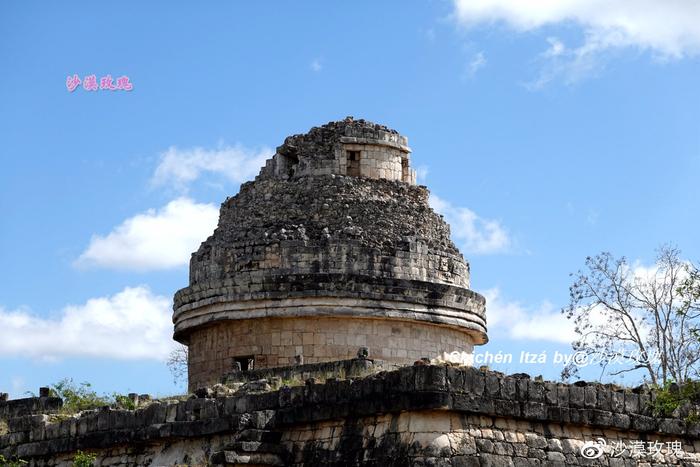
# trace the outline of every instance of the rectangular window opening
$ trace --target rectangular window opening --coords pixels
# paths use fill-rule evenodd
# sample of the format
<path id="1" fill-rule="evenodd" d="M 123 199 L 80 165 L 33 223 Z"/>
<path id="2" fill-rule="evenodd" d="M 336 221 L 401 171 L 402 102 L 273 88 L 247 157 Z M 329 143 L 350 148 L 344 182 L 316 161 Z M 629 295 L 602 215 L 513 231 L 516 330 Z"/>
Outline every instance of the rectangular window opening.
<path id="1" fill-rule="evenodd" d="M 233 363 L 234 371 L 249 371 L 254 369 L 254 356 L 241 356 L 233 358 Z"/>
<path id="2" fill-rule="evenodd" d="M 347 163 L 347 167 L 346 174 L 352 176 L 360 176 L 360 163 L 361 155 L 360 151 L 347 151 L 346 157 Z"/>

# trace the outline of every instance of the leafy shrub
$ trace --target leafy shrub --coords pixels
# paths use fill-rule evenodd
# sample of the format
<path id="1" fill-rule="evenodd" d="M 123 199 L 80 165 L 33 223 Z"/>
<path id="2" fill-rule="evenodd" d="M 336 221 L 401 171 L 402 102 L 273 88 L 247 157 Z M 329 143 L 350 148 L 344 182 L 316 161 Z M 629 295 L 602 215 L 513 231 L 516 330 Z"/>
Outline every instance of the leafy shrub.
<path id="1" fill-rule="evenodd" d="M 92 454 L 85 453 L 79 450 L 78 450 L 73 460 L 73 467 L 93 467 L 96 459 L 96 455 Z"/>
<path id="2" fill-rule="evenodd" d="M 24 460 L 20 459 L 7 459 L 2 455 L 0 455 L 0 467 L 22 467 L 28 464 L 28 462 Z"/>
<path id="3" fill-rule="evenodd" d="M 64 403 L 63 410 L 69 413 L 74 413 L 86 410 L 96 409 L 110 404 L 108 398 L 99 396 L 91 387 L 91 383 L 85 382 L 76 385 L 71 378 L 65 378 L 50 387 L 50 395 L 54 397 L 58 397 L 62 398 Z"/>
<path id="4" fill-rule="evenodd" d="M 127 396 L 117 393 L 113 393 L 112 398 L 114 402 L 113 404 L 115 408 L 130 410 L 135 410 L 136 406 L 135 402 Z"/>
<path id="5" fill-rule="evenodd" d="M 88 382 L 77 384 L 70 378 L 65 378 L 50 387 L 50 395 L 54 397 L 59 397 L 63 399 L 62 414 L 74 414 L 82 411 L 96 409 L 106 406 L 110 406 L 121 409 L 134 410 L 137 406 L 128 396 L 117 393 L 114 393 L 110 396 L 105 395 L 101 396 L 96 393 Z"/>
<path id="6" fill-rule="evenodd" d="M 656 398 L 652 408 L 655 416 L 662 417 L 671 417 L 676 410 L 689 403 L 695 405 L 700 405 L 700 381 L 690 381 L 679 385 L 672 382 L 667 382 L 664 386 L 656 389 Z M 692 422 L 697 421 L 698 413 L 691 413 L 686 416 L 687 421 Z"/>

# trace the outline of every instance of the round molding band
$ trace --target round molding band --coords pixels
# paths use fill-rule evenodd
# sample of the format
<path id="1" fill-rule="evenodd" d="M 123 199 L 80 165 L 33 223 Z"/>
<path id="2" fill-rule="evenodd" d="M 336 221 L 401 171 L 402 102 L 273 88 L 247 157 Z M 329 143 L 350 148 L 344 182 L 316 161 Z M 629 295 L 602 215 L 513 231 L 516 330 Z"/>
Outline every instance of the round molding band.
<path id="1" fill-rule="evenodd" d="M 377 300 L 358 298 L 318 297 L 294 297 L 296 298 L 269 300 L 225 301 L 194 307 L 190 304 L 186 309 L 175 311 L 173 318 L 175 325 L 174 339 L 186 344 L 190 331 L 222 321 L 264 318 L 293 318 L 328 317 L 368 319 L 387 319 L 411 322 L 411 321 L 453 328 L 470 335 L 475 344 L 485 344 L 488 340 L 486 333 L 486 324 L 482 308 L 481 313 L 446 307 L 422 305 L 413 302 L 390 300 Z"/>

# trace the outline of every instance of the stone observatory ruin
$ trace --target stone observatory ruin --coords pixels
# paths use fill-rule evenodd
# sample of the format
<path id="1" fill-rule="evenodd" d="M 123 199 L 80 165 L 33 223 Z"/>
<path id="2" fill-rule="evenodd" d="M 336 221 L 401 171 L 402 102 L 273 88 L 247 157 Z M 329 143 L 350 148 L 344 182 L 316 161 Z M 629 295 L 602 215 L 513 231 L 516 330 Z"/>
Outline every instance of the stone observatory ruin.
<path id="1" fill-rule="evenodd" d="M 158 398 L 132 392 L 118 403 L 76 409 L 44 387 L 37 396 L 11 400 L 0 392 L 0 467 L 150 466 L 209 467 L 430 467 L 555 467 L 599 465 L 611 467 L 700 465 L 700 434 L 699 407 L 686 404 L 670 412 L 658 412 L 657 392 L 647 385 L 631 388 L 580 381 L 566 385 L 521 373 L 510 375 L 471 365 L 472 346 L 486 342 L 485 299 L 469 289 L 469 266 L 451 241 L 447 223 L 428 206 L 428 189 L 416 185 L 406 138 L 385 127 L 349 117 L 286 139 L 253 182 L 242 185 L 239 194 L 223 203 L 218 227 L 191 258 L 190 285 L 176 293 L 174 307 L 175 338 L 189 347 L 189 393 Z M 649 454 L 639 455 L 640 442 Z"/>
<path id="2" fill-rule="evenodd" d="M 287 138 L 253 181 L 242 185 L 238 194 L 222 203 L 218 227 L 191 257 L 189 286 L 176 293 L 174 304 L 174 338 L 189 347 L 189 390 L 218 383 L 232 372 L 352 359 L 365 347 L 377 358 L 393 364 L 411 364 L 422 358 L 434 359 L 446 353 L 468 365 L 474 346 L 487 342 L 484 297 L 470 290 L 469 266 L 451 240 L 448 223 L 428 206 L 428 188 L 418 185 L 411 164 L 407 138 L 384 126 L 350 117 Z"/>

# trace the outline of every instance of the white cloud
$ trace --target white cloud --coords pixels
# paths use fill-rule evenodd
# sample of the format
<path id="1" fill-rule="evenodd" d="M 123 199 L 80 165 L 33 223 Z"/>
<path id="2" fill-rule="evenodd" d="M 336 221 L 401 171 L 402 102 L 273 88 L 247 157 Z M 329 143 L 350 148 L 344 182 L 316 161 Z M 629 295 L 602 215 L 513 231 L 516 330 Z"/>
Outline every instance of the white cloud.
<path id="1" fill-rule="evenodd" d="M 204 173 L 212 173 L 222 176 L 229 181 L 236 183 L 241 183 L 251 179 L 257 175 L 267 158 L 271 157 L 274 151 L 266 147 L 256 150 L 246 148 L 240 145 L 224 146 L 211 150 L 198 147 L 186 149 L 171 147 L 160 155 L 160 160 L 151 182 L 154 186 L 171 185 L 178 190 L 186 190 L 189 184 L 197 179 Z"/>
<path id="2" fill-rule="evenodd" d="M 573 323 L 549 302 L 545 301 L 537 308 L 528 308 L 515 301 L 504 301 L 498 288 L 493 288 L 482 292 L 486 299 L 487 320 L 489 331 L 500 330 L 504 332 L 510 337 L 517 339 L 541 340 L 570 344 L 577 338 Z"/>
<path id="3" fill-rule="evenodd" d="M 218 209 L 215 205 L 198 203 L 183 197 L 172 201 L 159 210 L 152 209 L 127 219 L 105 236 L 93 236 L 88 247 L 74 263 L 78 266 L 91 266 L 142 271 L 174 268 L 188 264 L 191 253 L 197 249 L 202 241 L 212 234 L 218 219 Z"/>
<path id="4" fill-rule="evenodd" d="M 585 30 L 587 43 L 597 43 L 600 48 L 633 46 L 653 51 L 664 56 L 678 58 L 699 53 L 700 49 L 700 2 L 695 0 L 542 0 L 535 2 L 524 2 L 520 0 L 455 0 L 455 10 L 458 20 L 464 25 L 475 25 L 481 23 L 503 22 L 517 31 L 532 31 L 552 24 L 570 22 L 576 23 Z"/>
<path id="5" fill-rule="evenodd" d="M 560 40 L 555 37 L 549 37 L 547 40 L 550 45 L 548 49 L 541 53 L 538 58 L 542 65 L 537 78 L 529 82 L 525 83 L 525 87 L 531 90 L 540 89 L 549 83 L 557 79 L 561 79 L 567 84 L 574 84 L 584 79 L 597 75 L 603 69 L 604 63 L 602 57 L 603 51 L 607 49 L 595 41 L 588 42 L 579 47 L 569 48 Z"/>
<path id="6" fill-rule="evenodd" d="M 569 49 L 557 38 L 548 39 L 550 46 L 541 56 L 545 58 L 556 58 L 555 62 L 544 68 L 540 78 L 531 85 L 538 87 L 561 75 L 570 83 L 599 70 L 599 55 L 606 51 L 632 48 L 650 52 L 660 59 L 677 59 L 697 55 L 700 51 L 700 2 L 692 0 L 542 0 L 535 2 L 526 2 L 519 0 L 454 0 L 455 16 L 460 25 L 471 27 L 484 24 L 503 24 L 519 33 L 538 30 L 554 25 L 576 25 L 583 30 L 584 44 Z"/>
<path id="7" fill-rule="evenodd" d="M 312 61 L 310 65 L 311 70 L 315 72 L 320 72 L 323 68 L 323 66 L 321 60 L 317 58 Z"/>
<path id="8" fill-rule="evenodd" d="M 543 54 L 543 56 L 548 57 L 556 57 L 562 55 L 566 51 L 566 47 L 561 40 L 555 37 L 548 37 L 547 42 L 551 45 Z"/>
<path id="9" fill-rule="evenodd" d="M 511 245 L 511 241 L 507 233 L 498 221 L 482 218 L 468 208 L 455 206 L 431 193 L 429 201 L 431 207 L 444 216 L 450 225 L 453 238 L 459 243 L 464 253 L 472 253 L 483 254 L 503 252 L 507 251 Z"/>
<path id="10" fill-rule="evenodd" d="M 57 318 L 43 318 L 23 309 L 10 311 L 0 308 L 0 356 L 24 356 L 44 360 L 53 360 L 66 357 L 96 357 L 126 359 L 165 359 L 176 343 L 172 340 L 171 300 L 162 296 L 155 295 L 145 286 L 126 288 L 115 295 L 90 299 L 85 304 L 64 306 Z"/>
<path id="11" fill-rule="evenodd" d="M 489 332 L 500 331 L 515 339 L 540 340 L 569 344 L 581 337 L 576 334 L 574 322 L 570 320 L 549 302 L 545 300 L 537 307 L 528 307 L 517 301 L 509 301 L 504 299 L 499 288 L 495 287 L 481 292 L 486 298 L 486 313 Z M 664 283 L 663 273 L 656 265 L 644 266 L 641 262 L 637 261 L 624 272 L 630 274 L 633 280 L 642 281 L 649 283 Z M 599 305 L 592 308 L 589 312 L 589 320 L 594 327 L 602 327 L 609 326 L 608 318 L 610 313 Z M 640 321 L 636 324 L 643 335 L 649 332 L 651 328 Z M 680 281 L 687 276 L 687 272 L 681 272 L 679 276 Z"/>
<path id="12" fill-rule="evenodd" d="M 473 56 L 468 65 L 468 74 L 473 77 L 479 70 L 485 66 L 487 62 L 483 51 L 480 51 Z"/>

